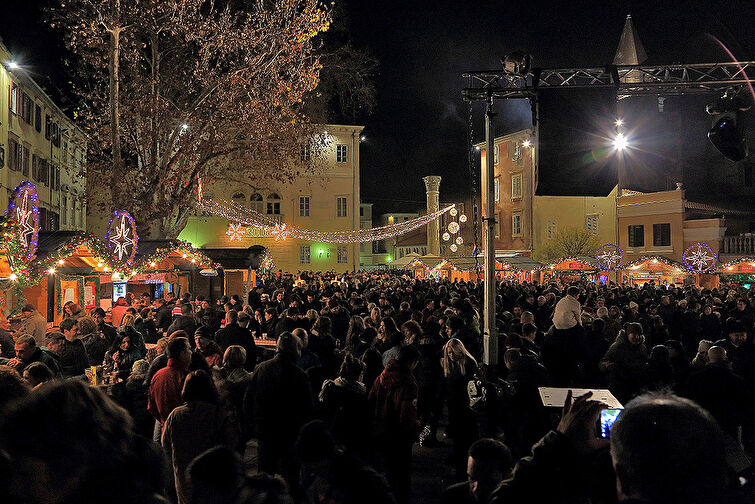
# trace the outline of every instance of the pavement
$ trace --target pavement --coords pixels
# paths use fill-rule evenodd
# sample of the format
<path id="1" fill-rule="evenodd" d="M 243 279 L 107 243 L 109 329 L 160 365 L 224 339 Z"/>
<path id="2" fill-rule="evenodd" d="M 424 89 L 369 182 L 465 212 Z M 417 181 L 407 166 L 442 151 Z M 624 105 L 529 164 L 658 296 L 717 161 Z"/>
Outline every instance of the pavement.
<path id="1" fill-rule="evenodd" d="M 451 452 L 451 440 L 449 439 L 440 442 L 435 446 L 428 447 L 415 444 L 413 450 L 413 462 L 412 493 L 411 500 L 412 504 L 436 504 L 440 502 L 440 496 L 446 487 L 459 481 L 454 478 L 454 471 L 452 466 L 445 462 Z M 444 438 L 442 427 L 438 433 L 438 439 Z"/>

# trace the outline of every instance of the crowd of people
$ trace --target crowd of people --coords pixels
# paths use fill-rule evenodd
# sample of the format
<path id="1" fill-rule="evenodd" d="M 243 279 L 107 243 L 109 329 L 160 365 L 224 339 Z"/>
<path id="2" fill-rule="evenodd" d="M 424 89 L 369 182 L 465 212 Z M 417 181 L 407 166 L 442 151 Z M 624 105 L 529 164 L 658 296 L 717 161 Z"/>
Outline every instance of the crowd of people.
<path id="1" fill-rule="evenodd" d="M 450 444 L 444 490 L 443 503 L 578 502 L 611 503 L 617 501 L 663 503 L 753 502 L 751 457 L 755 456 L 755 342 L 755 295 L 735 285 L 718 288 L 612 285 L 579 282 L 550 284 L 498 282 L 496 305 L 497 344 L 485 348 L 482 330 L 482 282 L 415 279 L 401 271 L 344 274 L 309 273 L 265 276 L 250 293 L 213 300 L 181 296 L 123 298 L 107 313 L 99 307 L 86 314 L 75 303 L 67 303 L 58 329 L 50 331 L 33 305 L 25 306 L 14 333 L 8 320 L 0 316 L 0 489 L 11 502 L 86 502 L 101 498 L 116 502 L 241 503 L 410 503 L 412 494 L 413 454 L 418 443 L 429 449 Z M 561 410 L 544 407 L 537 387 L 608 389 L 625 406 L 607 440 L 596 427 L 603 405 L 588 395 L 568 396 Z M 91 378 L 101 370 L 113 380 L 101 385 Z"/>

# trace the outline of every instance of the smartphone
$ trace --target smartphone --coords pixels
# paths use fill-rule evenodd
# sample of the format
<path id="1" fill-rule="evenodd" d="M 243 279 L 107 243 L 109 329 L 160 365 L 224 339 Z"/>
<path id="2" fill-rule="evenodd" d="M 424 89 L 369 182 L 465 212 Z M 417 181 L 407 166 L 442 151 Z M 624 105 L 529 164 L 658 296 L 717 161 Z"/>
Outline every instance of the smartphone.
<path id="1" fill-rule="evenodd" d="M 600 437 L 605 438 L 610 438 L 610 434 L 612 427 L 622 410 L 618 408 L 611 408 L 607 409 L 602 409 L 600 413 L 599 424 L 599 433 Z"/>

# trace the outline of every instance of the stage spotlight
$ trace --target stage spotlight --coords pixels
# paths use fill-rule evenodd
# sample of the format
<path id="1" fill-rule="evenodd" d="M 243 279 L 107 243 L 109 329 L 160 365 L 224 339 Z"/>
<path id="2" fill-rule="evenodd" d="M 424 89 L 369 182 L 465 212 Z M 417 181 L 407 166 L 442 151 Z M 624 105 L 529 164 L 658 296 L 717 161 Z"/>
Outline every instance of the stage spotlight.
<path id="1" fill-rule="evenodd" d="M 506 55 L 501 61 L 502 66 L 506 72 L 520 76 L 523 76 L 530 72 L 531 64 L 531 56 L 521 50 L 517 50 Z"/>

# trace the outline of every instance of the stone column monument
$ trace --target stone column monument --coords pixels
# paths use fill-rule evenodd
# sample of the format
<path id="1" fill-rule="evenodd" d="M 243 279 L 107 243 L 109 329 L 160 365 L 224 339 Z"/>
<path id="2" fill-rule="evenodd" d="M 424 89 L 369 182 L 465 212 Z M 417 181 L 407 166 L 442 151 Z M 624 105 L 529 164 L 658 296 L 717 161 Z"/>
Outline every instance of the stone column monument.
<path id="1" fill-rule="evenodd" d="M 427 213 L 430 214 L 439 211 L 439 187 L 441 180 L 441 176 L 427 176 L 422 178 L 426 186 Z M 436 256 L 440 255 L 440 231 L 439 227 L 440 221 L 436 219 L 427 224 L 427 249 L 428 255 Z"/>

